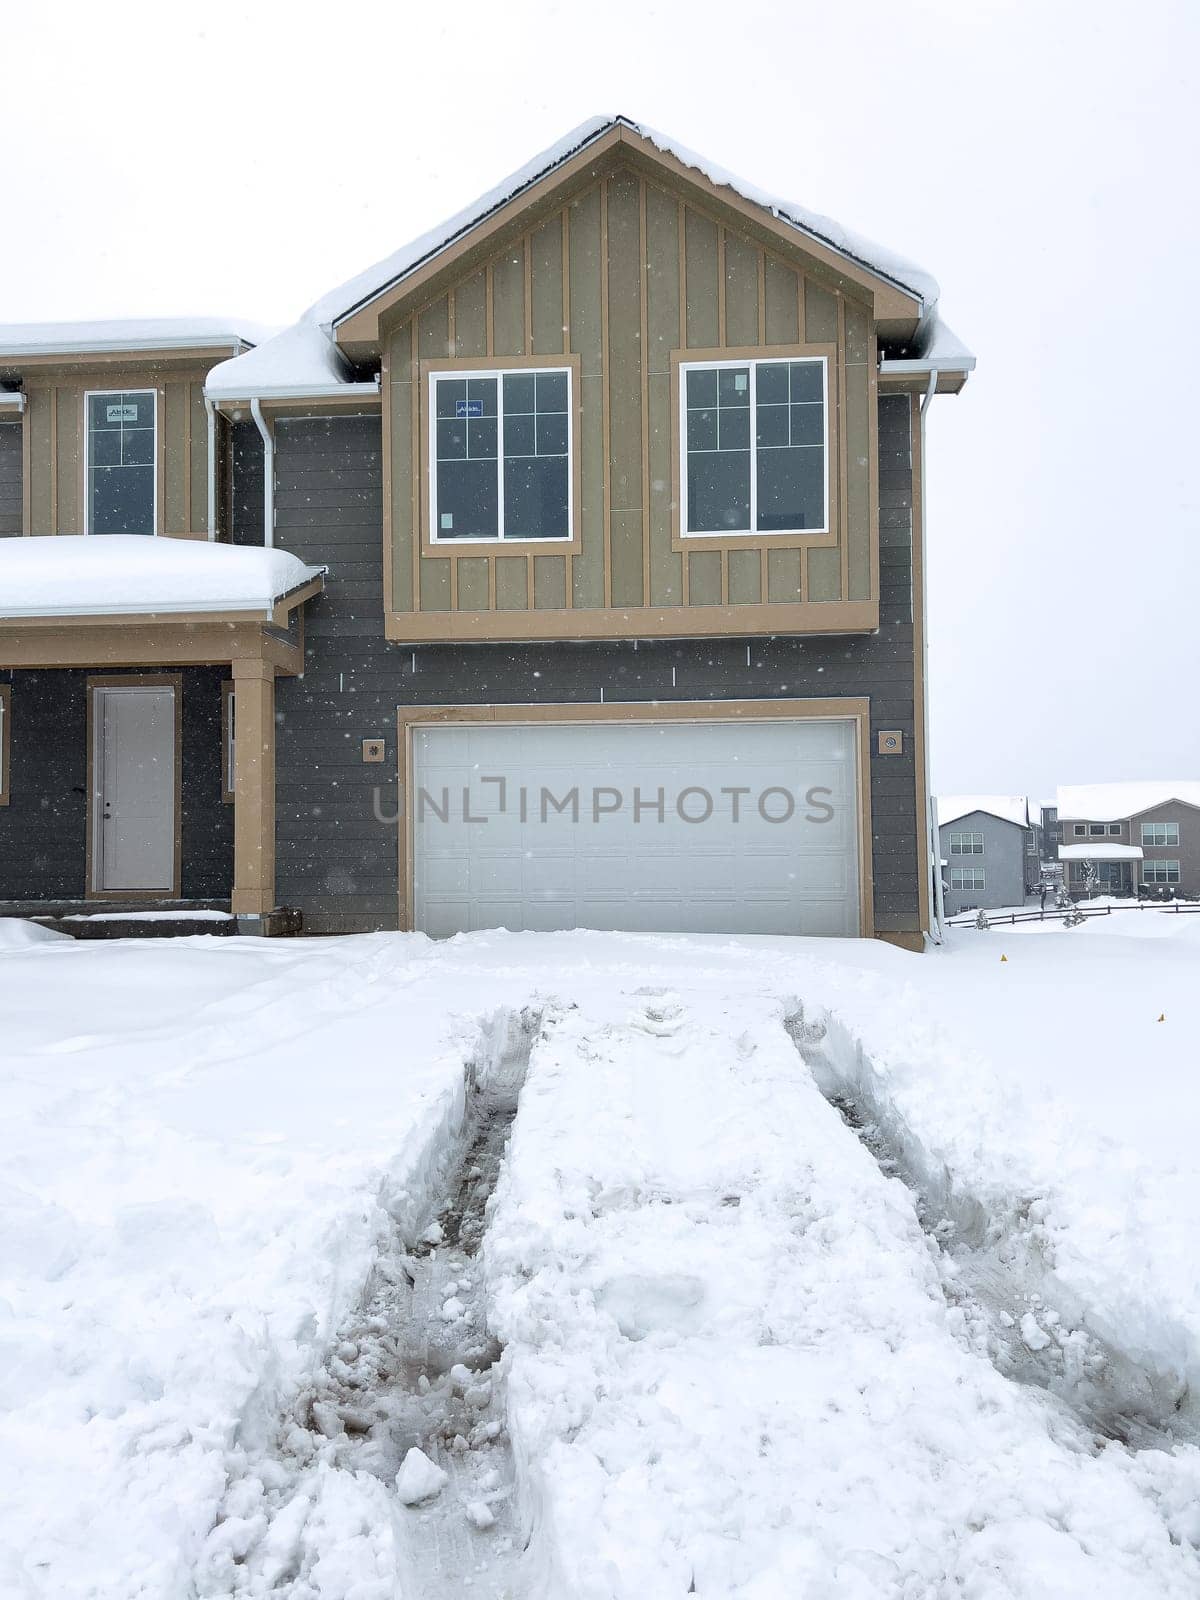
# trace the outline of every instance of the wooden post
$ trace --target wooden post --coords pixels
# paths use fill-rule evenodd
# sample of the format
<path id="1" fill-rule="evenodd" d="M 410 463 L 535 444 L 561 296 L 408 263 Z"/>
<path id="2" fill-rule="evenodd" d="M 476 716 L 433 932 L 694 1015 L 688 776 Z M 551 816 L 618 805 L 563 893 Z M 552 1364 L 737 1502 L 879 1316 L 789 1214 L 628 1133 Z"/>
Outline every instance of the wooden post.
<path id="1" fill-rule="evenodd" d="M 234 685 L 234 874 L 232 909 L 235 915 L 266 916 L 275 906 L 275 770 L 274 665 L 257 657 L 238 657 L 231 662 Z"/>

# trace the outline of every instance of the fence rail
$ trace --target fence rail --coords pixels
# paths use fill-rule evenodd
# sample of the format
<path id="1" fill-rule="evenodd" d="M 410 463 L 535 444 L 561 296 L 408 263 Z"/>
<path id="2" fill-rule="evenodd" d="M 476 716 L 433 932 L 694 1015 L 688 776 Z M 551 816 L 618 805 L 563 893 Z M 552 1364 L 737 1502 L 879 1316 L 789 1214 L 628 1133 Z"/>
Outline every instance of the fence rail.
<path id="1" fill-rule="evenodd" d="M 1093 907 L 1078 903 L 1067 909 L 1035 910 L 1002 914 L 985 911 L 990 926 L 1002 926 L 1034 921 L 1063 920 L 1068 916 L 1090 918 L 1110 915 L 1116 912 L 1136 911 L 1163 914 L 1200 914 L 1200 902 L 1185 903 L 1176 901 L 1169 903 L 1137 902 L 1128 905 Z M 947 926 L 955 927 L 974 926 L 978 915 L 977 911 L 947 920 Z"/>

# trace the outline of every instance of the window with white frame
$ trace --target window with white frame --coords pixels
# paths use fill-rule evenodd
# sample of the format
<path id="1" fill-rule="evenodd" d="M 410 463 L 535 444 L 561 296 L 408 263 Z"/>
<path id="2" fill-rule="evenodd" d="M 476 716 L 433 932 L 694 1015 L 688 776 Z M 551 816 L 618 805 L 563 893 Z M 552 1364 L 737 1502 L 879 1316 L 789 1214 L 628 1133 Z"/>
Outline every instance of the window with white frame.
<path id="1" fill-rule="evenodd" d="M 1082 837 L 1086 835 L 1086 826 L 1082 823 L 1075 823 L 1073 826 L 1073 833 L 1075 837 Z"/>
<path id="2" fill-rule="evenodd" d="M 572 406 L 571 368 L 549 366 L 511 370 L 450 371 L 430 373 L 430 536 L 432 542 L 540 540 L 569 540 L 572 536 L 571 478 Z"/>
<path id="3" fill-rule="evenodd" d="M 85 396 L 85 472 L 86 488 L 85 533 L 96 535 L 130 534 L 152 535 L 156 532 L 157 472 L 156 460 L 157 398 L 154 390 L 88 392 Z"/>
<path id="4" fill-rule="evenodd" d="M 975 892 L 981 892 L 984 888 L 984 868 L 971 866 L 973 867 L 951 867 L 950 872 L 950 884 L 952 891 Z"/>
<path id="5" fill-rule="evenodd" d="M 949 836 L 949 853 L 953 855 L 978 855 L 984 853 L 984 837 L 982 832 L 960 831 L 952 831 Z"/>
<path id="6" fill-rule="evenodd" d="M 1180 841 L 1179 832 L 1179 824 L 1175 822 L 1142 822 L 1141 827 L 1141 845 L 1153 847 L 1177 847 Z"/>
<path id="7" fill-rule="evenodd" d="M 1147 884 L 1165 884 L 1178 883 L 1180 879 L 1180 860 L 1154 859 L 1143 861 L 1143 882 Z"/>
<path id="8" fill-rule="evenodd" d="M 1114 837 L 1119 838 L 1122 830 L 1120 823 L 1109 823 L 1107 831 L 1109 837 Z"/>
<path id="9" fill-rule="evenodd" d="M 1088 826 L 1088 832 L 1090 837 L 1104 837 L 1106 832 L 1106 825 L 1102 823 L 1090 823 Z"/>
<path id="10" fill-rule="evenodd" d="M 679 529 L 686 536 L 817 533 L 828 531 L 827 459 L 827 363 L 823 356 L 784 360 L 738 360 L 680 364 L 683 504 Z"/>

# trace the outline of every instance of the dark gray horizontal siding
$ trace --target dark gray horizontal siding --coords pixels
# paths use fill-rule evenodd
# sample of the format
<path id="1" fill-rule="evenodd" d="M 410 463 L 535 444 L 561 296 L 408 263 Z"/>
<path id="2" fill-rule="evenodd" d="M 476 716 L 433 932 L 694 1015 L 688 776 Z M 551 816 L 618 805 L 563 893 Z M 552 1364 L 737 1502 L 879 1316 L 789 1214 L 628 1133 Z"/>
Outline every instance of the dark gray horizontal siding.
<path id="1" fill-rule="evenodd" d="M 565 703 L 843 697 L 868 697 L 871 702 L 871 780 L 876 927 L 884 931 L 918 926 L 911 555 L 911 476 L 907 399 L 880 402 L 881 484 L 886 476 L 889 509 L 881 537 L 881 628 L 871 637 L 568 643 L 389 645 L 383 636 L 380 428 L 375 418 L 328 418 L 280 423 L 277 427 L 276 542 L 308 561 L 329 565 L 326 592 L 308 608 L 305 675 L 277 685 L 277 895 L 280 903 L 301 907 L 309 930 L 335 932 L 397 926 L 397 831 L 393 822 L 397 793 L 396 709 L 398 705 Z M 874 734 L 884 728 L 906 734 L 902 756 L 877 757 Z M 362 738 L 386 740 L 386 763 L 367 766 L 360 758 Z"/>
<path id="2" fill-rule="evenodd" d="M 12 684 L 11 771 L 10 804 L 0 809 L 0 901 L 79 900 L 86 894 L 87 783 L 87 672 L 82 670 L 0 672 L 0 681 Z M 185 899 L 228 899 L 232 886 L 232 806 L 221 802 L 221 669 L 191 668 L 183 670 L 182 702 L 181 893 Z"/>
<path id="3" fill-rule="evenodd" d="M 0 424 L 0 537 L 21 535 L 23 523 L 23 428 L 21 422 L 2 420 Z"/>

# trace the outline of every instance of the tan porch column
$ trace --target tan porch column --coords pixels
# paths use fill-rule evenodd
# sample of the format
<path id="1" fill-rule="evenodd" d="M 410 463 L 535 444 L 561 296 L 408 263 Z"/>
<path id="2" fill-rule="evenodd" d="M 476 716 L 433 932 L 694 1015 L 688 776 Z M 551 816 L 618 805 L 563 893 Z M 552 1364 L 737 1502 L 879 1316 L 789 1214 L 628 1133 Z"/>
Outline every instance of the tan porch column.
<path id="1" fill-rule="evenodd" d="M 275 905 L 275 770 L 274 665 L 258 657 L 238 657 L 231 662 L 234 687 L 234 877 L 231 908 L 235 915 L 267 915 Z"/>

